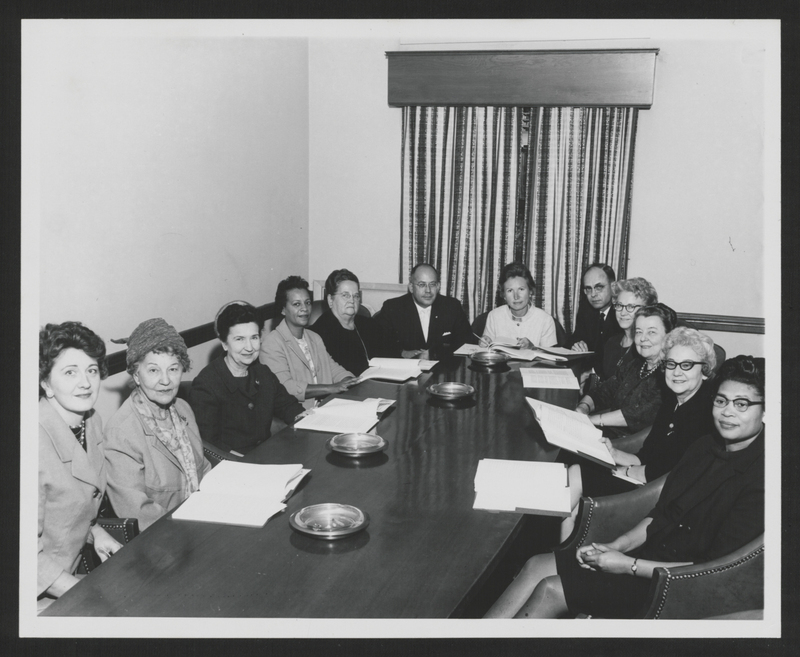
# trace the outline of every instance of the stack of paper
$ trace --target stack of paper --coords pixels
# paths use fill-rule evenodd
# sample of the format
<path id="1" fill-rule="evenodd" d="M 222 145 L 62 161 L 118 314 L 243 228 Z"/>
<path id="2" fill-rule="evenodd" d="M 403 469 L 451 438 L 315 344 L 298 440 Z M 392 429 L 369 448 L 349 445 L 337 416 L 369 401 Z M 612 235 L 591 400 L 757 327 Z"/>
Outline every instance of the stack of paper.
<path id="1" fill-rule="evenodd" d="M 483 459 L 479 461 L 474 483 L 476 494 L 473 508 L 495 511 L 507 511 L 565 517 L 571 514 L 567 466 L 559 463 Z"/>
<path id="2" fill-rule="evenodd" d="M 370 379 L 382 379 L 393 381 L 402 382 L 418 376 L 424 371 L 432 369 L 438 362 L 434 360 L 394 358 L 373 358 L 369 360 L 369 367 L 358 378 L 359 381 Z"/>
<path id="3" fill-rule="evenodd" d="M 310 413 L 295 424 L 295 428 L 333 433 L 366 433 L 378 423 L 380 414 L 393 404 L 393 400 L 371 398 L 361 401 L 336 398 L 321 406 L 314 408 Z"/>
<path id="4" fill-rule="evenodd" d="M 523 381 L 524 388 L 539 388 L 572 389 L 579 390 L 580 388 L 578 380 L 570 369 L 519 368 Z"/>
<path id="5" fill-rule="evenodd" d="M 580 455 L 607 467 L 614 468 L 615 463 L 606 445 L 601 441 L 602 432 L 592 424 L 587 415 L 529 398 L 526 398 L 534 413 L 548 442 Z"/>
<path id="6" fill-rule="evenodd" d="M 568 360 L 582 357 L 594 354 L 594 351 L 573 351 L 573 350 L 561 347 L 554 346 L 552 347 L 539 347 L 539 349 L 548 353 L 561 356 Z"/>
<path id="7" fill-rule="evenodd" d="M 200 489 L 194 492 L 171 516 L 175 519 L 228 524 L 255 527 L 262 527 L 270 517 L 285 509 L 285 502 L 302 479 L 310 470 L 302 468 L 302 464 L 270 465 L 245 463 L 230 461 L 222 461 L 209 472 L 200 482 Z"/>

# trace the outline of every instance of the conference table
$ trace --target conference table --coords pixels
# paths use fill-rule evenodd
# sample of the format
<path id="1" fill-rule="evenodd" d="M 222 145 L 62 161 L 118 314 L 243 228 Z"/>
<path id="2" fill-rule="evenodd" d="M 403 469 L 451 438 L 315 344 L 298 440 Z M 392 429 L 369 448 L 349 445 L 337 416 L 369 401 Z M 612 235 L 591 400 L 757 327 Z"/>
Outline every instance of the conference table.
<path id="1" fill-rule="evenodd" d="M 311 470 L 287 502 L 287 508 L 259 528 L 176 520 L 168 513 L 47 608 L 43 616 L 394 618 L 447 618 L 479 615 L 532 553 L 531 541 L 537 537 L 544 547 L 557 541 L 557 519 L 473 509 L 475 474 L 480 458 L 554 461 L 559 450 L 547 443 L 525 399 L 525 395 L 572 409 L 580 396 L 576 389 L 524 389 L 518 363 L 486 369 L 466 358 L 455 356 L 439 362 L 432 370 L 403 385 L 366 380 L 339 396 L 354 399 L 380 397 L 398 400 L 373 431 L 388 442 L 384 452 L 354 459 L 329 450 L 325 444 L 333 434 L 284 428 L 247 455 L 251 463 L 299 463 Z M 295 532 L 288 517 L 305 506 L 331 502 L 356 506 L 371 517 L 365 530 L 332 542 Z M 442 401 L 428 393 L 429 385 L 449 380 L 474 386 L 474 396 L 455 402 Z"/>

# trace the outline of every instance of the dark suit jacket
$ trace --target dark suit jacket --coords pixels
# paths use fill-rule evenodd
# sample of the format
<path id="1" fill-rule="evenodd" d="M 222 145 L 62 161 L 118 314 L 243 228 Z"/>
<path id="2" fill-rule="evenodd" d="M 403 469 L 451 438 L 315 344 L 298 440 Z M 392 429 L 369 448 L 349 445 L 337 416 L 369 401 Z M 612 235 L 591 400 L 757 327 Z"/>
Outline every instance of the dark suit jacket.
<path id="1" fill-rule="evenodd" d="M 691 561 L 696 563 L 722 557 L 764 533 L 765 431 L 748 447 L 737 452 L 726 452 L 720 438 L 708 435 L 694 442 L 668 476 L 657 504 L 651 515 L 654 519 L 647 529 L 647 541 L 641 549 L 643 558 L 665 561 Z"/>
<path id="2" fill-rule="evenodd" d="M 580 341 L 584 341 L 590 351 L 596 352 L 590 361 L 596 372 L 602 376 L 604 350 L 606 341 L 614 334 L 620 334 L 621 330 L 617 322 L 615 311 L 611 307 L 604 321 L 601 317 L 601 313 L 584 301 L 580 304 L 576 320 L 575 329 L 569 341 L 569 347 Z M 606 372 L 605 377 L 610 376 L 614 372 Z"/>
<path id="3" fill-rule="evenodd" d="M 192 382 L 191 401 L 202 439 L 207 441 L 224 450 L 245 453 L 270 437 L 272 420 L 274 415 L 290 424 L 304 409 L 294 396 L 289 394 L 269 368 L 257 361 L 250 365 L 244 387 L 239 387 L 239 381 L 233 376 L 222 358 L 217 358 L 205 367 Z"/>
<path id="4" fill-rule="evenodd" d="M 439 294 L 432 305 L 430 322 L 427 341 L 425 341 L 418 313 L 412 295 L 409 293 L 401 297 L 387 300 L 379 313 L 375 317 L 382 327 L 387 341 L 387 345 L 396 350 L 409 350 L 428 349 L 431 360 L 451 356 L 453 351 L 465 343 L 477 343 L 477 339 L 473 334 L 469 323 L 460 302 L 453 298 Z"/>

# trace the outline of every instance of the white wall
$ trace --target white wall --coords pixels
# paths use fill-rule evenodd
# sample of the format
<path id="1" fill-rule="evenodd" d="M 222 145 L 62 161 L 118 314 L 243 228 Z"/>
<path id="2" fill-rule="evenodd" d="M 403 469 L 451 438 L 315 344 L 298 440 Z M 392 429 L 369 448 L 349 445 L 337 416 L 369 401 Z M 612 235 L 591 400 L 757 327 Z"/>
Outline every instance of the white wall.
<path id="1" fill-rule="evenodd" d="M 162 315 L 181 329 L 211 321 L 221 303 L 240 297 L 264 304 L 287 268 L 307 270 L 307 47 L 304 40 L 113 38 L 60 39 L 40 61 L 41 258 L 41 313 L 43 322 L 78 317 L 110 338 L 128 334 L 140 320 Z"/>
<path id="2" fill-rule="evenodd" d="M 657 61 L 655 102 L 650 110 L 639 113 L 632 205 L 629 276 L 643 276 L 654 284 L 662 301 L 683 312 L 765 317 L 764 296 L 764 53 L 763 44 L 744 41 L 653 40 L 652 47 L 661 48 Z M 764 355 L 763 335 L 720 333 L 718 339 L 731 356 L 740 353 Z"/>
<path id="3" fill-rule="evenodd" d="M 27 40 L 31 76 L 26 76 L 29 124 L 23 134 L 39 146 L 27 152 L 38 168 L 37 191 L 40 246 L 39 323 L 79 319 L 106 339 L 126 336 L 144 319 L 161 316 L 181 330 L 209 322 L 223 303 L 240 297 L 259 305 L 272 300 L 277 282 L 291 272 L 305 273 L 308 268 L 308 72 L 307 39 L 161 37 L 142 34 L 111 36 L 90 28 L 65 30 L 63 22 Z M 207 363 L 205 352 L 196 361 L 189 379 Z M 106 382 L 109 392 L 118 388 L 118 381 Z M 113 395 L 107 399 L 112 408 L 118 403 Z M 108 343 L 110 353 L 121 348 Z"/>
<path id="4" fill-rule="evenodd" d="M 388 107 L 387 65 L 384 51 L 398 49 L 398 39 L 340 39 L 311 39 L 309 46 L 309 126 L 310 158 L 309 194 L 309 279 L 325 279 L 333 269 L 350 268 L 362 281 L 398 283 L 400 223 L 400 144 L 401 110 Z"/>

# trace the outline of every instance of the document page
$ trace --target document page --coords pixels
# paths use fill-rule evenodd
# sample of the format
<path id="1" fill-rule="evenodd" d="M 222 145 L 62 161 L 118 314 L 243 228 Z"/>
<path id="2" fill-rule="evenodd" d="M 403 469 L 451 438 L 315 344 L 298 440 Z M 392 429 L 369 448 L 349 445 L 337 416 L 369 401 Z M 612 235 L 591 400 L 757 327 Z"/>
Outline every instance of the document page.
<path id="1" fill-rule="evenodd" d="M 192 494 L 172 515 L 173 519 L 228 524 L 255 527 L 261 527 L 275 514 L 285 509 L 285 502 L 302 479 L 311 470 L 303 469 L 301 464 L 274 465 L 270 464 L 252 464 L 229 461 L 222 461 L 209 472 L 200 483 L 200 489 Z"/>
<path id="2" fill-rule="evenodd" d="M 472 508 L 496 511 L 506 511 L 544 515 L 568 516 L 571 512 L 567 470 L 565 464 L 493 459 L 483 459 L 479 461 L 474 483 L 477 497 Z"/>
<path id="3" fill-rule="evenodd" d="M 539 388 L 572 389 L 579 390 L 580 388 L 578 380 L 570 369 L 566 369 L 519 368 L 523 381 L 523 386 L 527 388 Z"/>
<path id="4" fill-rule="evenodd" d="M 296 429 L 302 429 L 333 433 L 366 433 L 378 423 L 378 410 L 383 400 L 375 398 L 369 400 L 359 401 L 340 399 L 334 399 L 322 406 L 315 408 L 310 414 L 303 418 L 294 425 Z"/>
<path id="5" fill-rule="evenodd" d="M 615 463 L 607 447 L 600 440 L 602 433 L 599 429 L 595 427 L 586 415 L 571 410 L 565 409 L 530 398 L 526 398 L 534 413 L 548 442 L 573 452 L 590 458 L 609 467 L 614 467 Z"/>

